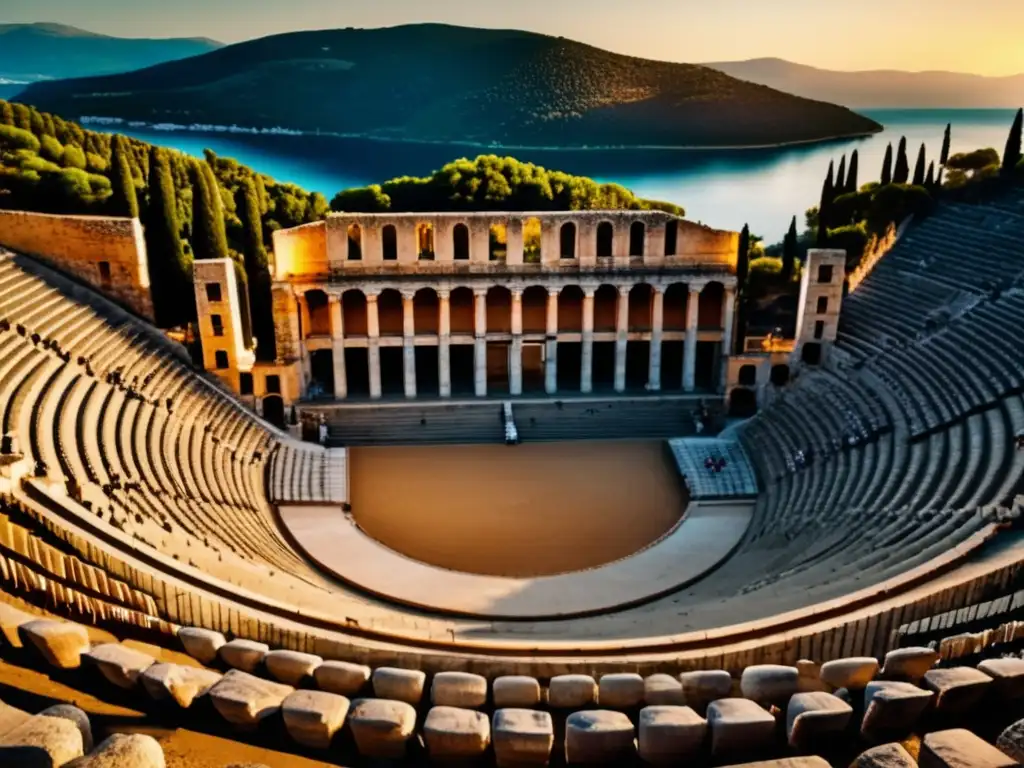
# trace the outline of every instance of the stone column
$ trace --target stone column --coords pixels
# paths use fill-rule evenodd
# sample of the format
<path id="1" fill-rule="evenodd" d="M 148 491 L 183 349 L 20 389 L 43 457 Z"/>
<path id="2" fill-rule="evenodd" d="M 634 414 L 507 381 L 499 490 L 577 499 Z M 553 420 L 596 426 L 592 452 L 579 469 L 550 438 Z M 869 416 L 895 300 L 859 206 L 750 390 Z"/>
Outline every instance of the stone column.
<path id="1" fill-rule="evenodd" d="M 661 364 L 663 321 L 663 310 L 664 290 L 660 287 L 654 287 L 652 294 L 652 327 L 649 356 L 649 370 L 648 391 L 660 391 L 661 375 Z"/>
<path id="2" fill-rule="evenodd" d="M 403 357 L 404 393 L 407 398 L 416 398 L 415 336 L 414 313 L 414 293 L 410 291 L 402 291 L 403 315 Z"/>
<path id="3" fill-rule="evenodd" d="M 512 289 L 511 294 L 511 322 L 512 340 L 510 350 L 509 381 L 509 390 L 511 395 L 522 395 L 522 289 Z"/>
<path id="4" fill-rule="evenodd" d="M 311 364 L 310 355 L 305 341 L 310 335 L 310 317 L 307 300 L 304 293 L 299 293 L 296 298 L 299 311 L 300 323 L 299 354 L 301 374 L 301 390 L 304 394 L 311 381 Z"/>
<path id="5" fill-rule="evenodd" d="M 332 352 L 334 375 L 334 393 L 336 399 L 343 399 L 347 397 L 347 376 L 345 362 L 345 353 L 341 296 L 334 294 L 328 294 L 332 343 Z"/>
<path id="6" fill-rule="evenodd" d="M 615 391 L 619 393 L 624 392 L 626 380 L 626 361 L 628 326 L 629 292 L 629 286 L 618 286 L 616 334 L 614 384 Z"/>
<path id="7" fill-rule="evenodd" d="M 692 392 L 695 388 L 695 374 L 699 304 L 700 292 L 703 286 L 691 284 L 689 288 L 686 317 L 686 331 L 684 347 L 683 383 L 684 392 Z"/>
<path id="8" fill-rule="evenodd" d="M 311 323 L 308 304 L 304 293 L 296 295 L 296 300 L 299 306 L 301 330 L 301 339 L 307 339 L 310 335 L 310 323 Z"/>
<path id="9" fill-rule="evenodd" d="M 368 358 L 370 395 L 372 399 L 378 399 L 382 396 L 380 357 L 380 349 L 379 342 L 380 338 L 378 304 L 378 293 L 366 292 L 367 312 Z"/>
<path id="10" fill-rule="evenodd" d="M 545 372 L 545 390 L 547 394 L 553 394 L 557 391 L 558 313 L 558 305 L 559 291 L 557 287 L 548 288 L 547 305 L 546 329 Z"/>
<path id="11" fill-rule="evenodd" d="M 487 288 L 482 288 L 474 289 L 474 303 L 475 315 L 474 332 L 475 336 L 474 343 L 474 366 L 475 394 L 479 397 L 486 397 L 487 391 L 486 332 L 487 334 L 486 304 Z"/>
<path id="12" fill-rule="evenodd" d="M 723 336 L 721 352 L 721 361 L 718 386 L 720 393 L 724 393 L 728 382 L 728 371 L 729 359 L 733 352 L 733 339 L 735 319 L 736 288 L 727 286 L 724 292 L 723 325 Z"/>
<path id="13" fill-rule="evenodd" d="M 590 287 L 584 287 L 582 328 L 581 363 L 581 393 L 588 394 L 592 392 L 593 344 L 594 314 L 594 305 L 596 288 Z"/>
<path id="14" fill-rule="evenodd" d="M 450 290 L 442 289 L 437 291 L 439 300 L 439 337 L 438 342 L 439 392 L 441 397 L 451 397 L 450 342 Z"/>

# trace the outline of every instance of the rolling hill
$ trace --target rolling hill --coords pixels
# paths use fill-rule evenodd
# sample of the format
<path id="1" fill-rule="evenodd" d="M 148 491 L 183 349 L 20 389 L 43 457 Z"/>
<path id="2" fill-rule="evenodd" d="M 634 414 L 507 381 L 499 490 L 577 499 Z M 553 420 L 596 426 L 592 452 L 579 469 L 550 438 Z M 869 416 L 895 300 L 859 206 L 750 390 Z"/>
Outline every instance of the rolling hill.
<path id="1" fill-rule="evenodd" d="M 1016 108 L 1024 103 L 1024 74 L 1001 77 L 990 77 L 961 73 L 937 71 L 915 72 L 884 70 L 845 72 L 820 69 L 775 58 L 764 58 L 742 61 L 709 63 L 705 65 L 737 78 L 781 90 L 810 99 L 826 99 L 851 108 Z"/>
<path id="2" fill-rule="evenodd" d="M 566 39 L 525 32 L 426 24 L 377 29 L 352 29 L 289 33 L 231 45 L 202 55 L 125 74 L 34 84 L 19 99 L 47 110 L 78 117 L 112 117 L 155 123 L 234 125 L 259 128 L 276 127 L 382 138 L 513 146 L 745 146 L 812 141 L 830 137 L 868 134 L 882 129 L 877 123 L 837 105 L 808 100 L 739 80 L 703 66 L 659 62 L 615 54 Z"/>
<path id="3" fill-rule="evenodd" d="M 197 55 L 220 47 L 220 43 L 204 39 L 135 39 L 111 37 L 59 24 L 37 23 L 33 24 L 0 24 L 0 85 L 10 86 L 12 80 L 16 84 L 86 75 L 99 75 L 131 71 L 163 62 Z"/>

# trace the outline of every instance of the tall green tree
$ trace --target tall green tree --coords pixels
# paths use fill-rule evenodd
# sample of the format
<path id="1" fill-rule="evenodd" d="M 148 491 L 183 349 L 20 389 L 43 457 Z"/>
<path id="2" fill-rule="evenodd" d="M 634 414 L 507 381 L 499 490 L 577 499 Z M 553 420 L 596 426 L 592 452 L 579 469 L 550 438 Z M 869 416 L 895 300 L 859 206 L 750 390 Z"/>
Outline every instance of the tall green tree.
<path id="1" fill-rule="evenodd" d="M 746 282 L 749 271 L 749 265 L 750 235 L 749 225 L 744 224 L 740 234 L 737 258 L 736 274 L 737 278 L 737 283 L 741 290 Z"/>
<path id="2" fill-rule="evenodd" d="M 244 264 L 248 279 L 249 305 L 252 318 L 253 332 L 258 342 L 257 353 L 260 359 L 273 360 L 276 356 L 272 309 L 271 279 L 263 233 L 261 205 L 258 188 L 253 176 L 246 176 L 239 189 L 236 207 L 243 228 Z"/>
<path id="3" fill-rule="evenodd" d="M 153 146 L 150 152 L 150 163 L 149 198 L 146 212 L 145 231 L 156 320 L 161 327 L 170 327 L 187 322 L 194 313 L 194 303 L 181 300 L 191 288 L 190 266 L 186 258 L 182 242 L 173 177 L 166 153 L 158 147 Z"/>
<path id="4" fill-rule="evenodd" d="M 885 154 L 880 179 L 880 186 L 886 186 L 892 182 L 893 158 L 893 149 L 891 143 L 888 143 Z"/>
<path id="5" fill-rule="evenodd" d="M 207 171 L 209 167 L 205 162 L 199 161 L 194 164 L 192 170 L 192 248 L 195 258 L 201 259 L 227 258 L 226 235 L 222 213 L 220 215 L 219 191 L 216 185 L 211 189 Z"/>
<path id="6" fill-rule="evenodd" d="M 924 185 L 927 189 L 932 190 L 936 189 L 935 168 L 935 163 L 933 159 L 929 164 L 927 173 Z"/>
<path id="7" fill-rule="evenodd" d="M 1022 128 L 1024 128 L 1024 109 L 1018 109 L 1011 127 L 1002 159 L 1001 172 L 1005 175 L 1010 175 L 1014 173 L 1018 164 L 1022 158 Z"/>
<path id="8" fill-rule="evenodd" d="M 828 226 L 831 219 L 832 205 L 834 198 L 834 174 L 833 163 L 830 162 L 828 172 L 823 185 L 819 208 L 818 227 L 816 242 L 819 248 L 826 247 L 828 239 Z"/>
<path id="9" fill-rule="evenodd" d="M 794 273 L 795 265 L 798 249 L 798 236 L 796 216 L 794 215 L 789 229 L 784 237 L 783 243 L 782 266 L 781 274 L 784 279 L 789 280 Z"/>
<path id="10" fill-rule="evenodd" d="M 915 166 L 912 183 L 917 186 L 923 185 L 925 180 L 926 166 L 926 148 L 923 142 L 920 147 Z"/>
<path id="11" fill-rule="evenodd" d="M 846 155 L 843 154 L 834 180 L 834 190 L 837 196 L 845 191 L 846 183 Z"/>
<path id="12" fill-rule="evenodd" d="M 945 166 L 949 157 L 951 141 L 951 124 L 948 122 L 944 131 L 943 140 L 940 155 L 940 166 Z"/>
<path id="13" fill-rule="evenodd" d="M 906 137 L 901 137 L 898 147 L 892 179 L 893 183 L 904 184 L 908 182 L 910 173 L 907 151 L 907 146 Z"/>
<path id="14" fill-rule="evenodd" d="M 0 101 L 0 124 L 12 126 L 15 124 L 14 112 L 11 104 L 6 101 Z"/>
<path id="15" fill-rule="evenodd" d="M 853 149 L 847 173 L 846 181 L 843 192 L 848 193 L 856 192 L 859 187 L 858 181 L 859 165 L 859 154 L 857 149 Z"/>
<path id="16" fill-rule="evenodd" d="M 139 214 L 139 208 L 136 189 L 127 154 L 124 138 L 119 134 L 114 137 L 112 150 L 110 175 L 112 187 L 112 192 L 110 203 L 115 215 L 137 218 Z"/>

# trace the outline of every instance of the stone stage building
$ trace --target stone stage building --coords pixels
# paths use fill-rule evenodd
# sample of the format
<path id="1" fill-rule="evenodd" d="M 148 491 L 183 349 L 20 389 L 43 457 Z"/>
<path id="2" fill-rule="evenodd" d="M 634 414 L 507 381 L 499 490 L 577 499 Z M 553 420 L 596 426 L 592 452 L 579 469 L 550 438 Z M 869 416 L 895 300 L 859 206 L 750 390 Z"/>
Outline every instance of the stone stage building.
<path id="1" fill-rule="evenodd" d="M 735 263 L 739 235 L 702 226 L 659 211 L 589 211 L 552 213 L 336 214 L 326 220 L 275 233 L 273 302 L 278 364 L 258 367 L 240 389 L 258 401 L 279 394 L 286 405 L 300 399 L 407 398 L 643 391 L 720 392 L 724 358 L 732 344 L 736 290 Z M 274 376 L 269 391 L 259 374 Z"/>

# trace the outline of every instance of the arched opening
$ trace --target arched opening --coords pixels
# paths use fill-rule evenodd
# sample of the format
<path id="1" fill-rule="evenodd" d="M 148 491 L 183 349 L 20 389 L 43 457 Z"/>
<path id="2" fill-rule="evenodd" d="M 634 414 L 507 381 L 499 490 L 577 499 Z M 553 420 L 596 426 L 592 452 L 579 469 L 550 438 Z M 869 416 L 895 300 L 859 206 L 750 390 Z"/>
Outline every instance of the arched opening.
<path id="1" fill-rule="evenodd" d="M 633 332 L 648 332 L 652 330 L 653 310 L 653 289 L 649 284 L 641 283 L 631 287 L 628 298 L 629 303 L 628 312 L 628 331 Z"/>
<path id="2" fill-rule="evenodd" d="M 377 302 L 379 331 L 381 336 L 402 336 L 404 332 L 404 319 L 402 297 L 398 290 L 392 289 L 386 289 L 380 292 Z"/>
<path id="3" fill-rule="evenodd" d="M 488 291 L 486 297 L 486 316 L 488 333 L 511 333 L 511 305 L 512 299 L 510 290 L 503 286 L 493 286 Z"/>
<path id="4" fill-rule="evenodd" d="M 572 222 L 566 222 L 560 226 L 560 258 L 565 259 L 572 259 L 576 258 L 577 226 Z"/>
<path id="5" fill-rule="evenodd" d="M 432 261 L 435 257 L 434 234 L 433 224 L 429 223 L 419 223 L 417 227 L 418 260 L 423 260 Z"/>
<path id="6" fill-rule="evenodd" d="M 414 360 L 417 396 L 438 396 L 440 387 L 439 374 L 439 345 L 425 345 L 417 344 L 414 348 Z M 413 295 L 414 334 L 435 336 L 439 333 L 440 315 L 440 302 L 437 292 L 431 288 L 422 288 Z"/>
<path id="7" fill-rule="evenodd" d="M 740 367 L 738 374 L 738 384 L 745 387 L 755 387 L 757 383 L 757 369 L 755 365 L 751 364 L 747 364 Z"/>
<path id="8" fill-rule="evenodd" d="M 779 387 L 784 386 L 789 382 L 790 376 L 790 370 L 788 365 L 782 364 L 772 366 L 770 374 L 770 380 L 773 385 Z"/>
<path id="9" fill-rule="evenodd" d="M 548 293 L 546 288 L 538 286 L 530 286 L 523 292 L 522 301 L 522 329 L 524 334 L 546 334 L 546 320 Z"/>
<path id="10" fill-rule="evenodd" d="M 330 312 L 327 295 L 323 290 L 314 289 L 305 292 L 304 297 L 306 303 L 309 320 L 309 327 L 306 332 L 307 337 L 319 335 L 329 336 L 331 332 L 330 321 Z"/>
<path id="11" fill-rule="evenodd" d="M 285 428 L 285 421 L 283 399 L 277 395 L 270 395 L 263 398 L 262 403 L 262 408 L 263 418 L 271 424 L 281 429 Z"/>
<path id="12" fill-rule="evenodd" d="M 611 222 L 603 221 L 597 225 L 596 240 L 596 252 L 597 257 L 602 258 L 612 257 L 613 251 L 614 228 Z"/>
<path id="13" fill-rule="evenodd" d="M 355 289 L 344 291 L 341 298 L 343 322 L 343 333 L 346 338 L 367 336 L 367 305 L 366 298 L 362 291 Z"/>
<path id="14" fill-rule="evenodd" d="M 685 331 L 687 303 L 689 294 L 688 287 L 685 283 L 673 283 L 667 287 L 663 300 L 663 330 L 668 331 Z"/>
<path id="15" fill-rule="evenodd" d="M 801 359 L 805 364 L 812 365 L 818 365 L 821 361 L 821 345 L 815 342 L 808 342 L 803 345 L 801 353 Z"/>
<path id="16" fill-rule="evenodd" d="M 450 329 L 452 334 L 474 335 L 475 331 L 475 317 L 474 296 L 472 290 L 466 287 L 459 287 L 452 290 L 450 296 Z"/>
<path id="17" fill-rule="evenodd" d="M 352 223 L 347 227 L 348 250 L 348 260 L 362 260 L 362 238 L 361 227 L 356 223 Z"/>
<path id="18" fill-rule="evenodd" d="M 742 387 L 738 387 L 733 389 L 730 395 L 728 408 L 730 416 L 740 418 L 746 418 L 754 415 L 757 411 L 757 401 L 755 391 Z"/>
<path id="19" fill-rule="evenodd" d="M 663 300 L 663 330 L 666 334 L 663 338 L 661 352 L 661 390 L 666 391 L 679 391 L 682 387 L 682 380 L 684 353 L 683 335 L 686 327 L 686 307 L 688 299 L 688 286 L 683 283 L 673 283 L 667 287 Z"/>
<path id="20" fill-rule="evenodd" d="M 573 341 L 558 341 L 557 346 L 557 374 L 556 383 L 558 391 L 571 392 L 579 392 L 581 385 L 582 357 L 582 343 L 578 340 Z M 578 285 L 571 285 L 563 288 L 558 297 L 558 329 L 560 333 L 580 333 L 582 328 L 584 292 Z"/>
<path id="21" fill-rule="evenodd" d="M 523 222 L 523 241 L 524 253 L 523 257 L 524 263 L 540 263 L 542 255 L 542 226 L 540 220 L 535 217 L 530 217 Z"/>
<path id="22" fill-rule="evenodd" d="M 700 293 L 698 312 L 698 327 L 704 329 L 721 329 L 723 320 L 722 315 L 724 293 L 724 285 L 718 282 L 710 282 Z"/>
<path id="23" fill-rule="evenodd" d="M 453 251 L 455 260 L 470 260 L 470 235 L 469 228 L 464 223 L 459 223 L 454 226 L 452 234 L 453 240 Z"/>
<path id="24" fill-rule="evenodd" d="M 582 326 L 584 292 L 579 286 L 574 285 L 563 287 L 558 297 L 558 332 L 582 332 Z"/>
<path id="25" fill-rule="evenodd" d="M 486 345 L 486 375 L 488 391 L 503 394 L 509 392 L 510 342 L 505 340 L 488 341 Z M 493 286 L 487 293 L 486 302 L 487 334 L 511 334 L 511 308 L 512 298 L 510 290 L 502 286 Z"/>
<path id="26" fill-rule="evenodd" d="M 489 261 L 505 261 L 507 258 L 507 229 L 506 224 L 492 224 L 489 229 L 489 246 L 488 257 Z"/>
<path id="27" fill-rule="evenodd" d="M 307 397 L 313 398 L 324 397 L 334 398 L 335 392 L 333 351 L 329 349 L 313 351 L 310 357 L 311 380 L 307 392 Z"/>
<path id="28" fill-rule="evenodd" d="M 669 220 L 665 226 L 664 251 L 664 256 L 675 256 L 677 251 L 678 229 L 678 222 L 674 220 Z"/>
<path id="29" fill-rule="evenodd" d="M 382 229 L 382 257 L 384 261 L 396 261 L 398 257 L 397 231 L 395 225 L 387 224 Z"/>
<path id="30" fill-rule="evenodd" d="M 594 331 L 598 333 L 603 332 L 615 332 L 617 325 L 617 310 L 619 298 L 619 291 L 615 286 L 607 285 L 601 285 L 595 293 L 594 302 Z"/>
<path id="31" fill-rule="evenodd" d="M 646 225 L 641 221 L 633 221 L 630 227 L 629 240 L 629 257 L 643 257 L 645 253 Z"/>
<path id="32" fill-rule="evenodd" d="M 435 290 L 431 288 L 423 288 L 416 292 L 413 299 L 414 319 L 414 334 L 419 335 L 437 335 L 439 331 L 439 320 L 440 304 L 438 296 Z"/>

